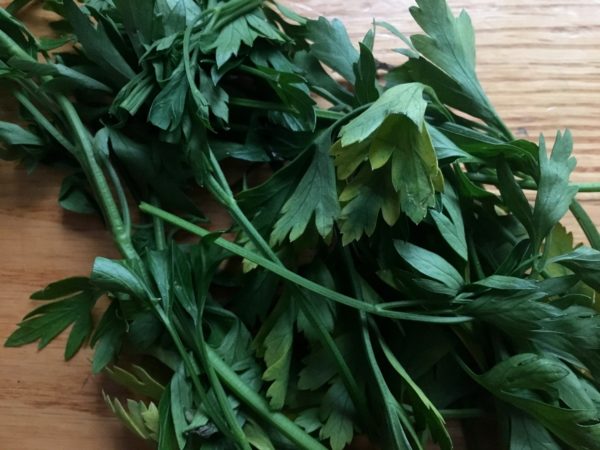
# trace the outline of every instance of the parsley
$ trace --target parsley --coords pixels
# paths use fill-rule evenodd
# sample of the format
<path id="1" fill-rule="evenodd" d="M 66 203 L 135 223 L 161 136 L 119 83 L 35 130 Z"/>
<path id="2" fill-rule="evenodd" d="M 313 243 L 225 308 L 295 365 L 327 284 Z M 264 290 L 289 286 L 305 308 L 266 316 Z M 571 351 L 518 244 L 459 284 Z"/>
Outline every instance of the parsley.
<path id="1" fill-rule="evenodd" d="M 120 258 L 96 257 L 90 275 L 54 282 L 31 298 L 45 303 L 28 314 L 4 344 L 15 347 L 35 342 L 42 348 L 67 330 L 65 360 L 89 343 L 94 349 L 91 371 L 105 373 L 130 392 L 127 401 L 104 394 L 107 407 L 139 438 L 154 441 L 160 450 L 203 448 L 342 450 L 360 433 L 384 449 L 420 449 L 431 438 L 444 450 L 454 447 L 446 420 L 487 414 L 506 424 L 499 446 L 509 448 L 596 449 L 599 436 L 600 319 L 595 302 L 600 286 L 600 233 L 576 198 L 578 193 L 600 191 L 599 184 L 572 184 L 569 178 L 575 167 L 570 132 L 559 133 L 549 154 L 543 137 L 536 143 L 514 139 L 483 91 L 476 74 L 474 30 L 466 11 L 455 17 L 444 0 L 420 0 L 410 11 L 423 33 L 408 38 L 390 24 L 378 21 L 355 46 L 341 21 L 321 18 L 312 21 L 274 2 L 258 0 L 46 1 L 44 6 L 62 16 L 53 39 L 37 38 L 13 15 L 28 3 L 18 0 L 0 12 L 0 77 L 21 107 L 18 123 L 0 122 L 0 156 L 34 170 L 38 164 L 59 163 L 72 169 L 61 185 L 59 205 L 72 212 L 99 215 L 112 235 Z M 399 37 L 407 60 L 397 68 L 378 63 L 374 54 L 376 29 Z M 569 209 L 575 214 L 592 246 L 578 245 L 560 223 Z M 216 205 L 231 216 L 231 224 L 208 227 Z M 105 310 L 95 311 L 102 295 L 109 301 Z M 524 190 L 536 191 L 531 205 Z"/>

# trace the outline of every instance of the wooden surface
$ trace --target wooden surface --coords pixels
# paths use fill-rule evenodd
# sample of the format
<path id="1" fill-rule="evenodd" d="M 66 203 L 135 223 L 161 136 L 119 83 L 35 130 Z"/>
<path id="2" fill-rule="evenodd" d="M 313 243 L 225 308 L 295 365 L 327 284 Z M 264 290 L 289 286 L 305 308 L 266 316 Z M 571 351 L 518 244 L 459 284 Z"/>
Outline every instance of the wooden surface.
<path id="1" fill-rule="evenodd" d="M 450 0 L 452 8 L 468 8 L 477 31 L 479 71 L 483 84 L 503 117 L 517 135 L 534 139 L 541 131 L 551 137 L 557 128 L 570 128 L 574 134 L 579 165 L 575 179 L 581 181 L 599 181 L 600 175 L 600 0 L 527 0 Z M 0 348 L 0 450 L 36 450 L 42 448 L 57 450 L 137 450 L 145 447 L 129 435 L 108 412 L 101 398 L 102 380 L 89 375 L 89 353 L 84 352 L 66 365 L 62 360 L 64 340 L 60 339 L 38 354 L 34 346 L 17 349 Z M 6 163 L 0 163 L 0 316 L 0 341 L 4 341 L 19 320 L 34 304 L 27 300 L 30 293 L 57 279 L 75 274 L 88 275 L 93 257 L 115 255 L 107 235 L 95 220 L 77 217 L 60 210 L 56 201 L 61 175 L 42 168 L 32 176 Z M 293 3 L 305 15 L 338 17 L 345 22 L 354 41 L 362 37 L 373 17 L 387 20 L 406 32 L 416 31 L 407 11 L 410 1 L 330 0 L 326 1 L 306 0 Z M 381 61 L 396 62 L 401 59 L 390 50 L 400 42 L 382 34 L 377 49 L 377 56 Z M 591 210 L 596 223 L 600 224 L 600 195 L 581 195 L 585 205 Z M 27 17 L 34 30 L 40 30 L 44 20 L 37 11 L 28 11 Z M 10 113 L 10 107 L 0 104 L 0 119 Z M 578 239 L 582 235 L 568 220 Z"/>

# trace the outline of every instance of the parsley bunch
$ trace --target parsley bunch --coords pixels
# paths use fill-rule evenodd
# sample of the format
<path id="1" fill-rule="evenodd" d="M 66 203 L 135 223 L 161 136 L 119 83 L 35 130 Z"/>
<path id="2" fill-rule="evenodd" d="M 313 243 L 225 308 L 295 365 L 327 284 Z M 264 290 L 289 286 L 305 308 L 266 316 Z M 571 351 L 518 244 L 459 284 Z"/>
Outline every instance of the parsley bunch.
<path id="1" fill-rule="evenodd" d="M 60 16 L 52 25 L 58 37 L 39 39 L 13 15 L 29 2 L 17 0 L 0 13 L 0 79 L 9 86 L 22 115 L 18 122 L 0 122 L 1 156 L 33 169 L 39 164 L 59 164 L 72 168 L 62 185 L 59 202 L 64 209 L 102 217 L 122 259 L 96 258 L 90 276 L 56 281 L 31 297 L 44 303 L 29 313 L 5 344 L 11 347 L 37 342 L 41 349 L 69 327 L 65 358 L 72 358 L 88 342 L 94 349 L 92 372 L 104 372 L 132 393 L 126 403 L 105 393 L 106 405 L 139 437 L 155 441 L 159 450 L 222 449 L 342 449 L 360 433 L 384 449 L 422 449 L 431 438 L 443 449 L 453 448 L 445 420 L 492 415 L 498 419 L 502 448 L 595 449 L 600 446 L 600 320 L 594 300 L 600 287 L 600 234 L 575 197 L 578 192 L 600 191 L 600 185 L 576 185 L 568 180 L 575 166 L 570 132 L 559 133 L 549 153 L 542 137 L 538 144 L 515 139 L 495 111 L 476 77 L 474 31 L 467 13 L 455 17 L 444 0 L 421 0 L 409 11 L 423 32 L 408 38 L 386 22 L 375 22 L 356 48 L 339 20 L 308 19 L 271 0 L 89 0 L 78 6 L 73 0 L 46 0 L 43 6 Z M 405 63 L 391 68 L 375 60 L 373 49 L 377 31 L 397 35 Z M 575 214 L 592 246 L 576 245 L 560 222 L 569 209 Z M 215 203 L 233 219 L 226 229 L 207 228 Z M 91 315 L 102 295 L 111 301 L 98 322 Z M 531 203 L 524 190 L 536 195 Z"/>

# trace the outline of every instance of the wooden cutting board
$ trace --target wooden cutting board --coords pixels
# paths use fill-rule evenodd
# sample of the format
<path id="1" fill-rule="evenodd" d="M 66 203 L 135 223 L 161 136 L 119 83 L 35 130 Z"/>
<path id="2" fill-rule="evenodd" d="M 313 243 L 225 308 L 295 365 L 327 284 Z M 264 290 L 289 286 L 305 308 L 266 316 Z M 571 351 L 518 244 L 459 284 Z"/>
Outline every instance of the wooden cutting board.
<path id="1" fill-rule="evenodd" d="M 600 181 L 600 4 L 598 0 L 563 1 L 529 0 L 450 0 L 452 8 L 467 8 L 477 31 L 479 71 L 483 84 L 500 113 L 517 136 L 534 139 L 542 132 L 551 138 L 557 128 L 570 128 L 574 134 L 579 167 L 575 175 L 577 181 Z M 41 353 L 32 346 L 19 349 L 0 348 L 0 450 L 135 450 L 147 448 L 127 432 L 109 413 L 101 397 L 102 377 L 91 377 L 89 367 L 89 354 L 86 350 L 68 363 L 62 362 L 64 339 L 60 338 Z M 52 281 L 75 274 L 88 275 L 94 256 L 115 256 L 109 237 L 96 219 L 78 216 L 62 211 L 56 203 L 62 174 L 42 167 L 31 175 L 7 163 L 0 163 L 0 341 L 4 341 L 24 314 L 33 307 L 28 294 Z M 289 2 L 305 15 L 338 17 L 346 24 L 354 41 L 361 38 L 374 18 L 385 19 L 404 32 L 416 31 L 408 12 L 409 0 L 306 0 Z M 380 35 L 377 47 L 377 59 L 393 63 L 401 60 L 392 50 L 401 43 L 388 36 Z M 36 33 L 44 33 L 48 15 L 35 6 L 22 13 Z M 580 197 L 600 226 L 600 194 L 584 194 Z M 0 120 L 14 116 L 14 108 L 0 97 Z M 579 240 L 582 235 L 569 217 L 567 223 Z M 457 442 L 458 450 L 465 447 Z"/>

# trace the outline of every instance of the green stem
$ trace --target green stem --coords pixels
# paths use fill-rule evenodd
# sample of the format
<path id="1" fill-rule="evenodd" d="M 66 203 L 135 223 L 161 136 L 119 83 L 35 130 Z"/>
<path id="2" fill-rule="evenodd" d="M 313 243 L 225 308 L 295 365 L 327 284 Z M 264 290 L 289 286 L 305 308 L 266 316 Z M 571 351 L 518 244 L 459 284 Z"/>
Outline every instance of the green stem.
<path id="1" fill-rule="evenodd" d="M 75 155 L 75 147 L 67 139 L 40 111 L 22 92 L 17 91 L 13 95 L 29 113 L 38 124 L 40 126 L 45 129 L 47 133 L 51 135 L 56 141 L 72 154 Z"/>
<path id="2" fill-rule="evenodd" d="M 155 311 L 161 319 L 174 343 L 182 360 L 187 373 L 200 397 L 201 402 L 206 408 L 208 416 L 221 431 L 227 434 L 228 428 L 225 422 L 223 422 L 221 417 L 212 410 L 212 403 L 196 372 L 196 368 L 181 339 L 177 331 L 173 326 L 171 321 L 162 308 L 155 304 L 154 306 Z"/>
<path id="3" fill-rule="evenodd" d="M 588 240 L 593 249 L 600 250 L 600 234 L 596 226 L 591 218 L 585 210 L 578 201 L 574 199 L 570 206 L 570 210 L 576 219 L 582 229 Z"/>
<path id="4" fill-rule="evenodd" d="M 74 132 L 76 141 L 81 152 L 82 165 L 87 169 L 88 177 L 92 182 L 102 205 L 103 205 L 106 218 L 110 228 L 116 245 L 123 256 L 128 259 L 140 259 L 131 242 L 130 231 L 125 227 L 110 188 L 94 154 L 87 130 L 81 121 L 75 109 L 68 99 L 61 95 L 57 95 L 57 101 L 64 113 L 70 126 Z"/>
<path id="5" fill-rule="evenodd" d="M 269 111 L 273 111 L 286 112 L 292 114 L 296 113 L 295 109 L 280 103 L 263 101 L 251 99 L 235 97 L 230 97 L 228 103 L 231 105 Z M 337 120 L 345 118 L 347 115 L 346 113 L 315 108 L 315 113 L 318 118 L 330 120 Z"/>
<path id="6" fill-rule="evenodd" d="M 466 173 L 467 177 L 472 181 L 484 184 L 498 185 L 499 181 L 497 177 L 483 174 L 471 173 Z M 568 186 L 577 188 L 579 193 L 596 193 L 600 192 L 600 183 L 572 183 Z M 522 189 L 531 190 L 537 190 L 537 184 L 532 180 L 518 180 L 517 183 Z"/>
<path id="7" fill-rule="evenodd" d="M 486 277 L 477 251 L 477 247 L 471 234 L 469 234 L 468 239 L 468 251 L 470 258 L 469 258 L 475 271 L 475 274 L 478 278 L 478 280 L 484 279 Z M 472 278 L 470 281 L 473 282 Z"/>
<path id="8" fill-rule="evenodd" d="M 237 397 L 241 399 L 260 417 L 267 422 L 272 424 L 285 436 L 300 449 L 311 450 L 326 450 L 326 448 L 296 425 L 296 424 L 283 414 L 271 410 L 268 404 L 262 396 L 255 390 L 249 387 L 222 359 L 212 348 L 207 347 L 208 357 L 209 362 L 222 379 L 225 384 Z"/>
<path id="9" fill-rule="evenodd" d="M 157 216 L 153 216 L 153 226 L 154 234 L 156 249 L 160 251 L 167 249 L 167 244 L 165 236 L 165 229 L 163 221 Z M 152 203 L 157 206 L 160 206 L 158 201 L 153 195 L 152 199 Z"/>
<path id="10" fill-rule="evenodd" d="M 402 426 L 398 426 L 395 422 L 402 412 L 397 410 L 397 402 L 386 382 L 383 374 L 378 364 L 371 338 L 369 328 L 369 320 L 365 312 L 359 311 L 359 315 L 361 334 L 365 353 L 369 362 L 371 371 L 377 385 L 385 411 L 385 417 L 389 433 L 389 443 L 393 444 L 394 448 L 412 448 Z M 343 260 L 348 276 L 350 280 L 353 294 L 359 298 L 363 298 L 362 287 L 359 281 L 359 274 L 357 273 L 348 249 L 344 247 L 343 252 Z"/>
<path id="11" fill-rule="evenodd" d="M 316 313 L 305 293 L 300 290 L 297 285 L 292 285 L 298 295 L 302 297 L 303 301 L 299 302 L 300 309 L 304 313 L 311 324 L 316 330 L 322 342 L 323 346 L 330 351 L 340 370 L 341 374 L 346 386 L 356 405 L 366 414 L 366 399 L 359 388 L 358 384 L 339 349 L 330 334 L 325 328 L 320 318 Z M 227 195 L 217 184 L 213 178 L 209 178 L 208 182 L 209 186 L 216 196 L 230 212 L 238 224 L 242 227 L 256 247 L 270 260 L 274 263 L 283 268 L 285 267 L 276 254 L 263 238 L 239 207 L 232 195 Z M 220 179 L 224 180 L 224 176 L 218 163 L 213 156 L 210 160 L 213 171 Z"/>
<path id="12" fill-rule="evenodd" d="M 248 260 L 293 283 L 318 295 L 344 305 L 376 315 L 393 319 L 440 324 L 454 324 L 472 321 L 472 317 L 464 316 L 450 316 L 446 317 L 404 312 L 389 311 L 385 309 L 386 303 L 376 305 L 363 302 L 356 299 L 334 291 L 301 276 L 296 273 L 269 260 L 243 247 L 222 238 L 216 238 L 212 243 L 240 257 Z M 210 236 L 211 232 L 168 212 L 143 202 L 139 205 L 141 211 L 151 215 L 155 215 L 167 222 L 200 237 Z"/>
<path id="13" fill-rule="evenodd" d="M 210 384 L 214 391 L 217 404 L 219 408 L 225 417 L 225 421 L 229 427 L 234 439 L 240 448 L 244 450 L 252 450 L 245 435 L 236 418 L 230 403 L 227 398 L 220 380 L 217 376 L 213 366 L 209 361 L 208 354 L 208 347 L 205 343 L 203 335 L 202 324 L 202 312 L 200 312 L 198 319 L 198 324 L 195 325 L 197 332 L 201 334 L 199 338 L 195 331 L 189 331 L 179 323 L 180 333 L 184 333 L 191 334 L 193 343 L 199 358 L 202 363 Z"/>
<path id="14" fill-rule="evenodd" d="M 66 117 L 68 123 L 73 132 L 81 154 L 77 155 L 80 159 L 83 167 L 88 170 L 88 177 L 92 182 L 96 192 L 100 199 L 100 204 L 104 206 L 105 216 L 113 235 L 116 244 L 122 254 L 127 258 L 139 258 L 131 242 L 129 231 L 124 226 L 109 186 L 103 173 L 96 159 L 89 139 L 87 130 L 81 121 L 74 107 L 68 99 L 62 94 L 56 94 L 56 101 Z M 35 59 L 14 42 L 7 34 L 0 30 L 0 49 L 12 56 L 35 62 Z"/>
<path id="15" fill-rule="evenodd" d="M 318 95 L 329 102 L 333 105 L 335 106 L 342 105 L 342 104 L 339 99 L 330 93 L 325 89 L 319 86 L 315 85 L 309 85 L 309 89 L 314 93 Z"/>
<path id="16" fill-rule="evenodd" d="M 127 234 L 131 236 L 131 217 L 128 203 L 124 188 L 113 165 L 108 157 L 103 160 L 105 168 L 108 173 L 109 177 L 114 188 L 118 199 L 121 210 L 121 215 L 123 222 L 123 227 L 127 230 Z"/>

